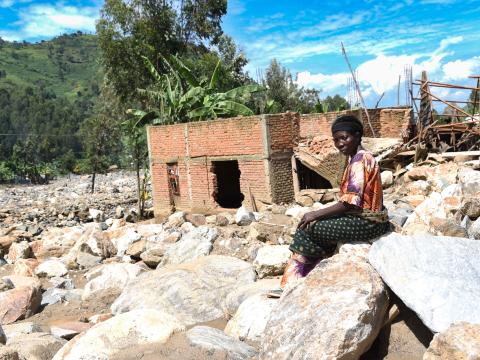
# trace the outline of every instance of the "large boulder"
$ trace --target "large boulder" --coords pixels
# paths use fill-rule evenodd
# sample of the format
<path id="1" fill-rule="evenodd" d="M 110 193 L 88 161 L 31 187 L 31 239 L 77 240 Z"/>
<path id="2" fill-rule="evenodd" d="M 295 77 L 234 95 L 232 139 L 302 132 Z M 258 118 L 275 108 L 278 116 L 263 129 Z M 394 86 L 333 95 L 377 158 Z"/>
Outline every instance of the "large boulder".
<path id="1" fill-rule="evenodd" d="M 257 254 L 253 263 L 256 269 L 259 278 L 263 278 L 267 276 L 274 276 L 283 274 L 285 268 L 292 253 L 291 252 L 288 245 L 267 245 L 258 249 Z"/>
<path id="2" fill-rule="evenodd" d="M 62 347 L 53 358 L 53 360 L 76 360 L 80 359 L 97 360 L 103 360 L 110 359 L 120 354 L 125 350 L 132 347 L 157 343 L 165 343 L 171 335 L 175 332 L 184 330 L 184 326 L 173 317 L 160 311 L 151 309 L 137 310 L 118 315 L 108 320 L 97 324 L 84 333 L 79 335 Z"/>
<path id="3" fill-rule="evenodd" d="M 0 293 L 0 324 L 10 324 L 18 320 L 26 318 L 36 313 L 40 307 L 41 299 L 41 292 L 39 287 L 33 286 L 23 286 L 6 291 Z"/>
<path id="4" fill-rule="evenodd" d="M 416 312 L 425 325 L 435 332 L 444 331 L 453 323 L 461 321 L 480 323 L 480 310 L 476 300 L 480 298 L 480 264 L 477 260 L 480 256 L 480 242 L 463 238 L 419 235 L 405 236 L 393 233 L 372 244 L 369 256 L 369 261 L 380 274 L 382 278 L 407 306 Z"/>
<path id="5" fill-rule="evenodd" d="M 443 332 L 436 334 L 423 358 L 425 360 L 446 360 L 450 359 L 461 360 L 475 360 L 480 359 L 480 324 L 471 324 L 464 322 L 453 325 Z"/>
<path id="6" fill-rule="evenodd" d="M 201 227 L 195 228 L 184 235 L 182 237 L 179 241 L 167 248 L 162 260 L 162 265 L 173 264 L 178 264 L 192 261 L 202 256 L 208 255 L 213 250 L 213 243 L 218 236 L 218 232 L 216 228 L 212 228 L 207 226 L 199 226 Z"/>
<path id="7" fill-rule="evenodd" d="M 228 355 L 228 360 L 241 360 L 254 358 L 253 357 L 258 353 L 253 347 L 231 337 L 227 335 L 221 330 L 205 326 L 196 326 L 188 331 L 186 334 L 187 339 L 191 345 L 203 348 L 207 350 L 218 350 L 225 351 Z"/>
<path id="8" fill-rule="evenodd" d="M 459 182 L 463 190 L 465 196 L 477 197 L 480 192 L 480 171 L 472 170 L 473 169 L 463 168 L 458 173 Z"/>
<path id="9" fill-rule="evenodd" d="M 116 264 L 106 264 L 93 269 L 85 274 L 85 277 L 89 280 L 85 286 L 82 298 L 84 300 L 94 297 L 100 292 L 114 288 L 121 291 L 127 285 L 128 281 L 136 277 L 146 269 L 134 264 L 124 263 L 118 263 Z"/>
<path id="10" fill-rule="evenodd" d="M 256 294 L 244 300 L 231 320 L 230 319 L 225 328 L 225 333 L 241 341 L 250 341 L 259 342 L 262 338 L 272 310 L 277 304 L 277 299 L 267 298 L 266 294 Z"/>
<path id="11" fill-rule="evenodd" d="M 118 314 L 136 309 L 144 309 L 149 308 L 162 310 L 176 317 L 188 326 L 217 319 L 223 316 L 222 305 L 227 295 L 237 288 L 255 281 L 255 273 L 253 267 L 248 263 L 238 259 L 224 256 L 213 255 L 200 258 L 191 263 L 172 265 L 142 274 L 128 283 L 120 296 L 113 304 L 111 309 L 114 314 Z"/>
<path id="12" fill-rule="evenodd" d="M 89 224 L 91 225 L 59 228 L 51 228 L 43 232 L 40 240 L 35 241 L 30 244 L 36 258 L 43 259 L 51 257 L 59 257 L 68 253 L 77 242 L 89 237 L 91 233 L 97 229 L 97 224 Z"/>
<path id="13" fill-rule="evenodd" d="M 255 217 L 253 213 L 249 211 L 243 206 L 241 206 L 237 211 L 235 215 L 235 221 L 237 225 L 241 226 L 245 226 L 251 224 L 254 220 L 255 222 Z"/>
<path id="14" fill-rule="evenodd" d="M 357 258 L 353 259 L 339 254 L 318 264 L 314 270 L 305 278 L 288 286 L 271 313 L 261 344 L 261 351 L 259 359 L 287 359 L 291 360 L 310 359 L 358 359 L 372 344 L 382 325 L 388 304 L 388 299 L 384 285 L 380 277 L 369 263 Z"/>

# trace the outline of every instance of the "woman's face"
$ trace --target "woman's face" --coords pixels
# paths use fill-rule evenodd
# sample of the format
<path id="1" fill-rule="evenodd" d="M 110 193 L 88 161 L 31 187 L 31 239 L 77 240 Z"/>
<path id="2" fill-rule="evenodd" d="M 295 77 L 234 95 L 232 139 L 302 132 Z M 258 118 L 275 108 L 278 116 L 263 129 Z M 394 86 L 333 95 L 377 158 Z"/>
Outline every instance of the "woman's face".
<path id="1" fill-rule="evenodd" d="M 359 134 L 353 134 L 349 132 L 345 131 L 338 131 L 333 134 L 334 146 L 342 153 L 348 156 L 352 156 L 356 154 L 358 147 L 360 143 L 360 138 Z"/>

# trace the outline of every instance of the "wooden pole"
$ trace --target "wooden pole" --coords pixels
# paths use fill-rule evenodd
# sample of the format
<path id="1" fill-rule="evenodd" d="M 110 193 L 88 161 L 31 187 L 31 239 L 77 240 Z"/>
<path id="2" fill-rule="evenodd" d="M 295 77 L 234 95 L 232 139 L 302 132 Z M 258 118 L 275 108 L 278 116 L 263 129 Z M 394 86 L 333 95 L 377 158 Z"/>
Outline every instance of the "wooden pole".
<path id="1" fill-rule="evenodd" d="M 359 96 L 366 115 L 369 126 L 373 137 L 376 137 L 374 130 L 371 124 L 370 117 L 367 109 L 362 95 L 354 72 L 348 59 L 348 57 L 346 51 L 344 47 L 343 42 L 341 42 L 342 50 L 342 52 L 344 56 L 350 71 L 357 90 L 357 92 Z"/>

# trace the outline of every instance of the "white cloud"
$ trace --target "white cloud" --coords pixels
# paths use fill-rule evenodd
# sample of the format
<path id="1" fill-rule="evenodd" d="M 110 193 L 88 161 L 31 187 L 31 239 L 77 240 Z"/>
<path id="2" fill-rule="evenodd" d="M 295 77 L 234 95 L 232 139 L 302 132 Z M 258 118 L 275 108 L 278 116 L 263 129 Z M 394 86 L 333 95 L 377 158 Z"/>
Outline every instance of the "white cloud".
<path id="1" fill-rule="evenodd" d="M 90 7 L 84 7 L 66 6 L 60 3 L 55 5 L 46 4 L 34 5 L 19 10 L 19 20 L 14 24 L 19 26 L 19 30 L 0 33 L 0 37 L 11 40 L 19 40 L 43 37 L 51 37 L 76 30 L 85 31 L 95 31 L 95 21 L 99 14 L 98 8 Z"/>
<path id="2" fill-rule="evenodd" d="M 476 56 L 466 60 L 459 60 L 451 61 L 443 65 L 442 68 L 444 75 L 444 80 L 455 80 L 464 79 L 472 75 L 477 75 L 480 71 L 480 56 Z"/>
<path id="3" fill-rule="evenodd" d="M 310 88 L 320 88 L 326 92 L 332 91 L 338 88 L 338 87 L 347 85 L 347 81 L 350 76 L 348 73 L 343 73 L 331 74 L 331 75 L 319 73 L 317 74 L 312 74 L 308 71 L 304 71 L 297 74 L 297 84 L 303 87 Z"/>
<path id="4" fill-rule="evenodd" d="M 480 55 L 469 59 L 444 62 L 445 57 L 453 53 L 445 51 L 449 45 L 458 43 L 462 41 L 462 37 L 450 37 L 441 41 L 438 48 L 429 54 L 391 55 L 379 54 L 374 58 L 359 65 L 356 69 L 363 95 L 369 105 L 374 104 L 380 94 L 384 93 L 388 94 L 384 100 L 388 101 L 388 97 L 396 99 L 396 91 L 401 74 L 401 93 L 403 97 L 404 70 L 406 65 L 411 66 L 414 80 L 419 78 L 423 70 L 427 71 L 428 78 L 439 81 L 456 80 L 466 80 L 468 76 L 480 72 Z M 300 86 L 313 88 L 322 89 L 325 96 L 337 93 L 344 93 L 350 74 L 345 72 L 332 74 L 318 73 L 314 74 L 308 71 L 302 71 L 297 74 L 297 82 Z M 468 94 L 463 91 L 440 88 L 431 89 L 437 96 L 451 100 L 464 100 Z"/>
<path id="5" fill-rule="evenodd" d="M 0 8 L 5 8 L 10 7 L 14 5 L 32 2 L 34 0 L 16 0 L 18 1 L 10 0 L 0 0 Z"/>

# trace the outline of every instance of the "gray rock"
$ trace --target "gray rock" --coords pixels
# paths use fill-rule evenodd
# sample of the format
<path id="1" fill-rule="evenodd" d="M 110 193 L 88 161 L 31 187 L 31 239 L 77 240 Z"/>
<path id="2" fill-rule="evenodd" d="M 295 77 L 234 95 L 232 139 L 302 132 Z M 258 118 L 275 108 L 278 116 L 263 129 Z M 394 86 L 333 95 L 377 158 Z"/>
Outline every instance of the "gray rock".
<path id="1" fill-rule="evenodd" d="M 381 172 L 381 179 L 383 187 L 386 188 L 391 187 L 389 186 L 393 185 L 393 172 L 388 170 Z"/>
<path id="2" fill-rule="evenodd" d="M 221 330 L 205 326 L 197 326 L 187 331 L 186 336 L 190 344 L 206 349 L 221 350 L 227 352 L 229 360 L 240 360 L 249 359 L 257 355 L 257 351 L 253 347 L 231 337 L 227 335 Z"/>
<path id="3" fill-rule="evenodd" d="M 479 217 L 480 217 L 480 199 L 476 198 L 469 198 L 471 199 L 466 199 L 460 211 L 463 215 L 467 216 L 471 219 L 475 219 Z"/>
<path id="4" fill-rule="evenodd" d="M 426 326 L 435 332 L 444 331 L 453 323 L 461 321 L 467 321 L 473 323 L 480 323 L 480 311 L 477 300 L 480 296 L 480 261 L 480 242 L 463 238 L 430 236 L 422 235 L 403 236 L 393 233 L 382 238 L 373 244 L 369 254 L 369 260 L 392 290 L 400 297 L 405 304 L 417 313 Z"/>
<path id="5" fill-rule="evenodd" d="M 177 264 L 186 262 L 190 262 L 202 256 L 205 256 L 209 254 L 213 248 L 213 243 L 218 236 L 218 232 L 216 228 L 212 228 L 207 226 L 199 226 L 201 227 L 195 228 L 183 236 L 180 240 L 169 247 L 166 250 L 162 260 L 162 265 L 173 264 Z"/>
<path id="6" fill-rule="evenodd" d="M 413 210 L 408 209 L 401 207 L 395 207 L 393 208 L 389 208 L 388 211 L 390 221 L 391 221 L 400 226 L 400 227 L 403 226 L 410 215 L 413 211 Z"/>
<path id="7" fill-rule="evenodd" d="M 170 215 L 165 225 L 166 227 L 171 228 L 180 227 L 185 221 L 185 213 L 183 212 L 175 212 L 174 214 Z"/>
<path id="8" fill-rule="evenodd" d="M 52 305 L 61 302 L 66 302 L 74 300 L 81 300 L 83 291 L 82 289 L 76 289 L 70 290 L 55 288 L 49 288 L 42 294 L 41 305 L 42 306 Z"/>
<path id="9" fill-rule="evenodd" d="M 480 218 L 477 218 L 468 228 L 468 234 L 470 238 L 480 240 Z"/>
<path id="10" fill-rule="evenodd" d="M 363 260 L 351 259 L 344 255 L 336 255 L 331 258 L 323 261 L 305 278 L 288 286 L 272 311 L 262 340 L 259 360 L 274 359 L 279 360 L 328 359 L 358 359 L 373 343 L 383 323 L 388 301 L 384 285 L 381 279 L 372 267 Z"/>
<path id="11" fill-rule="evenodd" d="M 76 261 L 80 268 L 84 269 L 88 269 L 93 267 L 97 265 L 102 261 L 102 257 L 93 255 L 87 252 L 81 251 L 77 254 L 77 256 Z"/>
<path id="12" fill-rule="evenodd" d="M 20 360 L 19 355 L 17 350 L 8 346 L 3 346 L 1 347 L 0 348 L 0 360 Z M 23 359 L 24 358 L 20 359 L 23 360 Z"/>
<path id="13" fill-rule="evenodd" d="M 480 171 L 472 170 L 467 168 L 463 168 L 458 172 L 458 176 L 459 182 L 462 187 L 463 192 L 465 196 L 477 196 L 480 191 Z"/>
<path id="14" fill-rule="evenodd" d="M 68 278 L 58 277 L 51 277 L 49 281 L 51 285 L 55 288 L 65 289 L 69 290 L 74 289 L 74 285 L 72 279 Z"/>
<path id="15" fill-rule="evenodd" d="M 255 281 L 255 273 L 251 264 L 235 258 L 223 256 L 214 255 L 200 258 L 194 262 L 186 264 L 171 265 L 166 267 L 144 273 L 129 282 L 121 294 L 111 307 L 112 313 L 117 314 L 136 309 L 143 309 L 148 308 L 159 309 L 178 318 L 187 325 L 192 325 L 217 319 L 223 316 L 222 304 L 227 295 L 237 288 Z"/>
<path id="16" fill-rule="evenodd" d="M 254 220 L 255 222 L 255 217 L 253 213 L 249 211 L 244 207 L 242 205 L 237 211 L 235 217 L 235 221 L 237 225 L 241 226 L 245 226 L 251 224 Z"/>

